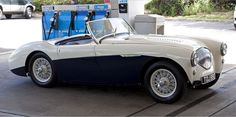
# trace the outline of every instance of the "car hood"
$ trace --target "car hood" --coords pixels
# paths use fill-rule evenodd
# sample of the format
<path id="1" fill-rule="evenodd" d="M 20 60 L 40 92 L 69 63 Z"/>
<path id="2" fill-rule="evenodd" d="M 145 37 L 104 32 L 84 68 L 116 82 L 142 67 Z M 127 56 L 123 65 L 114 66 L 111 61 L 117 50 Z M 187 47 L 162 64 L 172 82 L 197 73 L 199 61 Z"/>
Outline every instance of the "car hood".
<path id="1" fill-rule="evenodd" d="M 103 43 L 121 44 L 146 44 L 153 45 L 164 46 L 179 47 L 188 49 L 193 50 L 195 50 L 199 48 L 200 47 L 205 47 L 206 45 L 198 39 L 190 38 L 190 37 L 172 36 L 154 35 L 132 35 L 125 39 L 125 42 L 122 38 L 122 40 L 116 39 L 105 39 Z"/>

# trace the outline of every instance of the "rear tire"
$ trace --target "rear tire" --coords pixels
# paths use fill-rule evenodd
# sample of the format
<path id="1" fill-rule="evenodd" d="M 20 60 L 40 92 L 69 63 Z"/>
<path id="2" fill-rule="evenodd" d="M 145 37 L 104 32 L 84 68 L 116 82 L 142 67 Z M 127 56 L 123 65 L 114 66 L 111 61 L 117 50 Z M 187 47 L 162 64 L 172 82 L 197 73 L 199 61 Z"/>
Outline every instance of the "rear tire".
<path id="1" fill-rule="evenodd" d="M 31 7 L 27 7 L 25 13 L 25 18 L 28 19 L 32 18 L 33 9 Z"/>
<path id="2" fill-rule="evenodd" d="M 7 19 L 11 19 L 12 15 L 10 14 L 5 14 L 5 16 Z"/>
<path id="3" fill-rule="evenodd" d="M 186 81 L 184 80 L 184 76 L 180 70 L 174 65 L 168 62 L 162 61 L 161 61 L 150 66 L 146 72 L 144 79 L 144 84 L 145 88 L 147 91 L 156 102 L 166 103 L 168 104 L 173 103 L 180 99 L 185 92 L 187 88 Z"/>
<path id="4" fill-rule="evenodd" d="M 235 30 L 236 28 L 236 24 L 234 24 Z"/>
<path id="5" fill-rule="evenodd" d="M 3 12 L 1 8 L 0 9 L 0 21 L 3 17 Z"/>
<path id="6" fill-rule="evenodd" d="M 30 58 L 28 67 L 29 73 L 33 82 L 37 85 L 41 87 L 45 87 L 47 88 L 55 86 L 55 85 L 57 82 L 57 80 L 54 67 L 51 59 L 46 55 L 42 53 L 36 53 Z"/>

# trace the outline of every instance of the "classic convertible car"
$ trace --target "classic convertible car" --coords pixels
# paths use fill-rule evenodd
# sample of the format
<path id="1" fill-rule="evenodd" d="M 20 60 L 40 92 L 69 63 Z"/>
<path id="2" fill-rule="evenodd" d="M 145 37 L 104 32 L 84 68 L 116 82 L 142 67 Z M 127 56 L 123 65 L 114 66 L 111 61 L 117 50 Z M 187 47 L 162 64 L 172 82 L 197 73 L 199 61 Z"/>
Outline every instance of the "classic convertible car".
<path id="1" fill-rule="evenodd" d="M 168 103 L 172 103 L 178 100 L 183 94 L 188 85 L 197 88 L 208 88 L 215 84 L 219 78 L 224 64 L 224 57 L 227 51 L 227 45 L 224 43 L 208 39 L 197 39 L 185 37 L 178 37 L 155 35 L 138 35 L 132 27 L 122 19 L 118 18 L 110 18 L 87 22 L 87 27 L 90 34 L 80 35 L 59 39 L 31 43 L 23 46 L 13 52 L 9 58 L 9 62 L 10 70 L 14 73 L 21 76 L 29 76 L 36 85 L 43 87 L 52 87 L 59 81 L 95 85 L 132 85 L 139 84 L 143 85 L 152 98 L 157 102 Z"/>

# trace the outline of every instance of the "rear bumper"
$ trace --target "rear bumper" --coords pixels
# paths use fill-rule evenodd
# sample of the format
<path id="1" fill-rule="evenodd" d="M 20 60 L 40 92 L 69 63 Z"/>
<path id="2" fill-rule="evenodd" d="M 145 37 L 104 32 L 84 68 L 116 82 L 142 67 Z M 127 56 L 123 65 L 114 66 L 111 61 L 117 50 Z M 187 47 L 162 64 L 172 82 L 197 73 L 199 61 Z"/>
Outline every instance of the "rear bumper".
<path id="1" fill-rule="evenodd" d="M 25 67 L 21 67 L 19 68 L 13 69 L 10 71 L 17 75 L 22 76 L 26 76 L 26 71 Z"/>

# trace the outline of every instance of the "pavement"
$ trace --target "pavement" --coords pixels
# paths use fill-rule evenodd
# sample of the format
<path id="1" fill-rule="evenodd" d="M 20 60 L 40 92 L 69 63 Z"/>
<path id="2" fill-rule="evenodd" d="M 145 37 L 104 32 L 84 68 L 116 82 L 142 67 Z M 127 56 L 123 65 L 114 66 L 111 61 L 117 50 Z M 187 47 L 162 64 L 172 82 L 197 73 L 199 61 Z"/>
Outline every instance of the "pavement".
<path id="1" fill-rule="evenodd" d="M 7 61 L 9 54 L 4 55 L 0 55 L 0 115 L 21 116 L 168 116 L 166 115 L 175 116 L 219 116 L 236 116 L 235 107 L 236 103 L 236 94 L 234 93 L 236 89 L 236 69 L 235 65 L 225 65 L 223 73 L 218 83 L 211 88 L 206 90 L 189 89 L 182 99 L 173 104 L 162 104 L 154 102 L 145 92 L 142 87 L 94 87 L 62 84 L 54 88 L 42 88 L 38 87 L 28 78 L 16 76 L 8 70 Z"/>
<path id="2" fill-rule="evenodd" d="M 0 32 L 2 32 L 0 38 L 0 116 L 236 116 L 236 78 L 236 66 L 234 63 L 234 55 L 227 55 L 230 56 L 226 59 L 227 63 L 224 67 L 223 72 L 217 84 L 210 88 L 205 90 L 189 89 L 182 99 L 173 104 L 162 104 L 154 102 L 145 92 L 142 87 L 113 87 L 91 86 L 86 86 L 62 84 L 54 88 L 41 88 L 34 85 L 30 79 L 14 75 L 9 71 L 7 61 L 10 51 L 28 42 L 41 40 L 41 23 L 39 18 L 34 18 L 30 20 L 20 19 L 16 18 L 11 20 L 0 20 Z M 228 54 L 232 54 L 234 50 L 235 32 L 230 23 L 218 22 L 219 23 L 202 21 L 198 22 L 190 21 L 166 21 L 166 34 L 171 35 L 184 35 L 188 34 L 192 36 L 206 36 L 223 40 L 229 42 L 229 50 Z"/>

